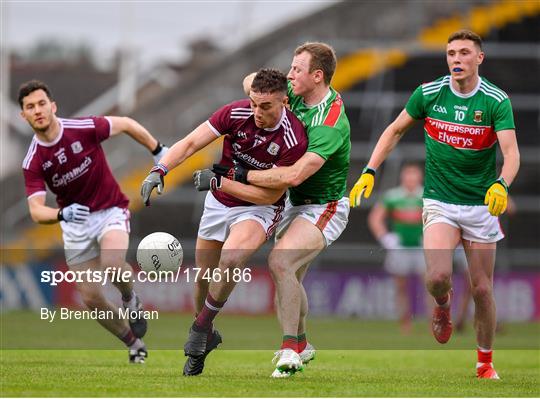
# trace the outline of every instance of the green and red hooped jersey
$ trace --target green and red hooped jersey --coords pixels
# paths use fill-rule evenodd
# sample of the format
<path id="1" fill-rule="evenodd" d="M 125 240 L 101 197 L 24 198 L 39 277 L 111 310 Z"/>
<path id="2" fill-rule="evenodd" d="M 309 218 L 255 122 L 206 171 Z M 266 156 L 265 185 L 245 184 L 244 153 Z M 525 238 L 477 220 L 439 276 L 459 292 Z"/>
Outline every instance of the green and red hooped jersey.
<path id="1" fill-rule="evenodd" d="M 307 152 L 313 152 L 325 159 L 324 165 L 314 174 L 298 186 L 289 188 L 290 199 L 293 205 L 316 204 L 322 204 L 341 199 L 346 194 L 346 182 L 349 169 L 351 144 L 350 139 L 350 126 L 342 99 L 338 92 L 331 88 L 327 96 L 317 105 L 307 106 L 304 102 L 302 97 L 293 94 L 291 85 L 289 81 L 288 97 L 291 110 L 303 124 L 306 129 L 309 142 Z"/>
<path id="2" fill-rule="evenodd" d="M 391 231 L 398 235 L 400 241 L 400 245 L 404 247 L 420 247 L 422 244 L 422 238 L 423 228 L 422 217 L 423 203 L 422 199 L 423 187 L 419 187 L 415 192 L 409 192 L 399 186 L 385 192 L 382 199 L 381 204 L 387 212 Z"/>
<path id="3" fill-rule="evenodd" d="M 412 94 L 405 108 L 408 114 L 415 119 L 424 119 L 424 130 L 426 154 L 424 198 L 433 199 L 448 203 L 462 205 L 483 205 L 486 191 L 496 179 L 496 155 L 497 131 L 515 129 L 511 103 L 506 93 L 485 79 L 480 77 L 476 88 L 468 94 L 462 94 L 454 90 L 450 83 L 451 76 L 447 75 L 432 82 L 420 85 Z"/>

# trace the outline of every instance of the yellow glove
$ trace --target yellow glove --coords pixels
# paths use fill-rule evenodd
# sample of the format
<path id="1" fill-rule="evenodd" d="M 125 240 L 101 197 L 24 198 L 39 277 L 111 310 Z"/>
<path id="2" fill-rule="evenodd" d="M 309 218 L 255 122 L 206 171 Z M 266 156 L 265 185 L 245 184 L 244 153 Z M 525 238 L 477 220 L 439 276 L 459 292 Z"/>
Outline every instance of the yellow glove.
<path id="1" fill-rule="evenodd" d="M 508 191 L 506 183 L 504 179 L 500 178 L 494 183 L 490 187 L 487 191 L 485 196 L 484 203 L 486 205 L 488 205 L 488 210 L 490 214 L 494 216 L 498 216 L 505 212 L 507 207 L 508 197 Z"/>
<path id="2" fill-rule="evenodd" d="M 355 207 L 360 206 L 362 194 L 365 198 L 369 198 L 370 195 L 374 186 L 374 178 L 375 172 L 373 169 L 366 167 L 363 171 L 361 176 L 355 184 L 350 193 L 349 199 L 351 208 Z"/>

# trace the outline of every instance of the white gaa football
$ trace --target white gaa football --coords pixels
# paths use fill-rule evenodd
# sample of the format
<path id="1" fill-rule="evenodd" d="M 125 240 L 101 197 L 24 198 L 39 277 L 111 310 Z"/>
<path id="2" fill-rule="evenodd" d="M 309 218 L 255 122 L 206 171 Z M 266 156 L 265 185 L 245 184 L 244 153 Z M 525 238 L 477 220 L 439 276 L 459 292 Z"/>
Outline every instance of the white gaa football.
<path id="1" fill-rule="evenodd" d="M 147 272 L 154 271 L 158 272 L 163 271 L 176 271 L 181 266 L 183 259 L 183 250 L 181 244 L 175 237 L 168 233 L 162 232 L 155 232 L 148 235 L 142 239 L 138 246 L 137 253 L 137 261 L 142 270 Z"/>

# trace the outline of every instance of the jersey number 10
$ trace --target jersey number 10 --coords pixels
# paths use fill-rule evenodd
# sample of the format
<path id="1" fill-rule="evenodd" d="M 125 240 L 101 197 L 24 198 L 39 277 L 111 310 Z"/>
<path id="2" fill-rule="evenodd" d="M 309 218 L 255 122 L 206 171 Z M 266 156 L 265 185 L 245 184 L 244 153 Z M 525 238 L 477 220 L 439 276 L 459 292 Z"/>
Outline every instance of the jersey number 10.
<path id="1" fill-rule="evenodd" d="M 465 117 L 465 112 L 460 110 L 455 110 L 455 120 L 459 121 L 463 121 Z"/>

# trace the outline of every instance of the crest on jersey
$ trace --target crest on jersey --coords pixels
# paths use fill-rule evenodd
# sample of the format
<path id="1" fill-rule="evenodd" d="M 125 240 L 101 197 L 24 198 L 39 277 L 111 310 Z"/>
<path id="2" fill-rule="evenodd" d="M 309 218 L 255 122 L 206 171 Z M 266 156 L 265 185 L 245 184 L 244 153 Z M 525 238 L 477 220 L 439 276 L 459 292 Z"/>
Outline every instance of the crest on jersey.
<path id="1" fill-rule="evenodd" d="M 267 152 L 272 155 L 276 155 L 279 152 L 280 146 L 274 142 L 271 142 L 267 149 Z"/>
<path id="2" fill-rule="evenodd" d="M 80 141 L 76 141 L 71 144 L 71 147 L 74 154 L 80 153 L 83 149 L 82 144 L 81 145 Z"/>
<path id="3" fill-rule="evenodd" d="M 46 162 L 42 164 L 42 168 L 44 171 L 53 166 L 53 163 L 49 160 L 46 161 Z"/>
<path id="4" fill-rule="evenodd" d="M 474 111 L 474 119 L 473 117 L 474 122 L 482 122 L 482 119 L 483 111 L 479 110 L 475 110 L 477 111 Z"/>

